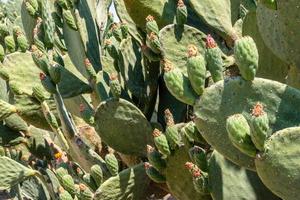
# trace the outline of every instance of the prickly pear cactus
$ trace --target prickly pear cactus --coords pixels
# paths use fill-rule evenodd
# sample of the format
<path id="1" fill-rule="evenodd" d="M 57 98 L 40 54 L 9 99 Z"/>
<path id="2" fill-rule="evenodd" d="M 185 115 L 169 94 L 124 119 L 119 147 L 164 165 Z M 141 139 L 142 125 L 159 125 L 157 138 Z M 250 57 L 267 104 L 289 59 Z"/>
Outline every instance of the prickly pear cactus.
<path id="1" fill-rule="evenodd" d="M 265 107 L 270 123 L 271 133 L 285 128 L 299 125 L 299 120 L 297 107 L 298 107 L 300 95 L 299 91 L 284 84 L 269 80 L 266 79 L 256 78 L 251 82 L 246 81 L 239 77 L 234 77 L 222 82 L 217 83 L 206 89 L 201 98 L 195 105 L 195 123 L 205 139 L 223 155 L 230 160 L 240 165 L 254 170 L 254 159 L 242 154 L 231 144 L 226 131 L 226 124 L 225 124 L 227 117 L 237 113 L 241 113 L 248 119 L 250 119 L 250 115 L 249 111 L 257 102 L 261 102 Z"/>

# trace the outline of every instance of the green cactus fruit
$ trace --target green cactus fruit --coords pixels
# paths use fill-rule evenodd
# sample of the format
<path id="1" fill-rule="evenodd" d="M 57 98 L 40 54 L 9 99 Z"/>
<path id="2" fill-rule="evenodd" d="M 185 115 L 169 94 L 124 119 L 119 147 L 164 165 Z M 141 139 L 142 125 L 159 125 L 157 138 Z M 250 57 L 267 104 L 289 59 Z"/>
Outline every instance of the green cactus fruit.
<path id="1" fill-rule="evenodd" d="M 222 53 L 212 36 L 208 34 L 206 40 L 206 48 L 205 56 L 207 63 L 207 67 L 211 74 L 213 81 L 216 82 L 222 80 L 223 80 L 223 66 Z"/>
<path id="2" fill-rule="evenodd" d="M 209 185 L 208 178 L 207 174 L 204 173 L 200 171 L 194 171 L 192 175 L 193 177 L 193 182 L 195 190 L 199 192 L 200 193 L 205 194 L 209 194 Z"/>
<path id="3" fill-rule="evenodd" d="M 150 32 L 152 33 L 147 34 L 146 43 L 149 48 L 155 53 L 160 54 L 161 50 L 161 44 L 158 38 L 157 34 L 154 33 L 154 32 Z"/>
<path id="4" fill-rule="evenodd" d="M 188 123 L 181 129 L 181 131 L 188 140 L 190 143 L 194 143 L 196 142 L 202 144 L 206 144 L 206 142 L 204 138 L 203 138 L 201 134 L 198 130 L 194 122 L 192 121 Z"/>
<path id="5" fill-rule="evenodd" d="M 179 25 L 183 25 L 187 22 L 187 18 L 188 14 L 186 5 L 184 4 L 183 0 L 178 0 L 176 14 L 176 24 Z"/>
<path id="6" fill-rule="evenodd" d="M 17 108 L 15 106 L 8 103 L 2 100 L 0 100 L 0 121 L 3 120 L 14 113 L 17 113 Z"/>
<path id="7" fill-rule="evenodd" d="M 259 2 L 265 6 L 270 9 L 277 10 L 277 4 L 276 0 L 259 0 Z"/>
<path id="8" fill-rule="evenodd" d="M 195 92 L 199 95 L 200 95 L 203 93 L 205 84 L 206 74 L 206 63 L 204 57 L 200 55 L 196 46 L 194 45 L 190 45 L 188 46 L 188 50 L 187 69 L 188 77 Z"/>
<path id="9" fill-rule="evenodd" d="M 39 7 L 38 0 L 26 0 L 26 2 L 27 2 L 32 6 L 34 10 L 38 11 L 39 9 Z"/>
<path id="10" fill-rule="evenodd" d="M 51 80 L 56 84 L 58 84 L 60 81 L 61 80 L 62 66 L 57 63 L 53 63 L 49 68 L 50 69 L 48 69 Z"/>
<path id="11" fill-rule="evenodd" d="M 46 90 L 47 91 L 52 94 L 56 93 L 56 87 L 54 83 L 52 82 L 51 78 L 43 73 L 40 73 L 40 79 L 42 84 Z"/>
<path id="12" fill-rule="evenodd" d="M 72 29 L 76 31 L 78 29 L 77 26 L 74 16 L 73 16 L 71 11 L 69 10 L 63 9 L 63 18 L 67 25 Z"/>
<path id="13" fill-rule="evenodd" d="M 152 32 L 156 34 L 157 36 L 159 32 L 159 29 L 157 23 L 152 15 L 148 15 L 146 18 L 146 28 L 147 34 L 151 34 Z"/>
<path id="14" fill-rule="evenodd" d="M 208 168 L 208 164 L 207 160 L 206 151 L 202 148 L 198 146 L 196 146 L 192 147 L 189 151 L 189 154 L 192 161 L 199 167 L 201 171 L 207 172 Z"/>
<path id="15" fill-rule="evenodd" d="M 93 193 L 88 187 L 83 184 L 79 184 L 79 191 L 78 198 L 81 200 L 92 200 L 93 198 Z"/>
<path id="16" fill-rule="evenodd" d="M 25 3 L 25 7 L 29 15 L 33 17 L 36 17 L 37 14 L 37 10 L 35 9 L 34 8 L 27 0 Z"/>
<path id="17" fill-rule="evenodd" d="M 59 190 L 59 200 L 73 200 L 73 198 L 71 194 L 62 187 L 60 187 Z"/>
<path id="18" fill-rule="evenodd" d="M 5 46 L 7 51 L 10 53 L 14 52 L 16 49 L 16 45 L 14 39 L 12 35 L 9 35 L 5 37 L 4 40 Z"/>
<path id="19" fill-rule="evenodd" d="M 113 23 L 111 26 L 111 30 L 112 34 L 117 41 L 120 42 L 122 41 L 122 32 L 120 28 L 117 23 Z"/>
<path id="20" fill-rule="evenodd" d="M 99 186 L 100 188 L 101 183 L 102 185 L 103 179 L 103 173 L 102 169 L 100 165 L 99 165 L 96 164 L 92 166 L 90 172 L 91 177 L 92 177 L 95 182 L 98 188 Z"/>
<path id="21" fill-rule="evenodd" d="M 95 82 L 97 78 L 97 75 L 89 59 L 87 58 L 85 58 L 84 62 L 86 71 L 89 78 L 88 78 L 90 82 Z"/>
<path id="22" fill-rule="evenodd" d="M 26 52 L 26 51 L 29 47 L 29 46 L 26 36 L 22 33 L 18 33 L 17 40 L 17 44 L 21 51 L 22 52 Z"/>
<path id="23" fill-rule="evenodd" d="M 159 131 L 158 129 L 154 129 L 152 135 L 153 133 L 154 141 L 154 142 L 156 146 L 159 151 L 163 156 L 161 157 L 164 159 L 166 158 L 171 154 L 170 149 L 166 136 Z"/>
<path id="24" fill-rule="evenodd" d="M 68 174 L 68 171 L 65 166 L 59 166 L 55 171 L 57 177 L 61 182 L 63 178 L 63 176 Z"/>
<path id="25" fill-rule="evenodd" d="M 5 51 L 2 45 L 0 43 L 0 62 L 2 62 L 4 60 L 5 56 Z"/>
<path id="26" fill-rule="evenodd" d="M 76 187 L 73 179 L 71 175 L 67 174 L 63 176 L 61 182 L 61 184 L 66 191 L 68 191 L 73 197 L 76 193 Z"/>
<path id="27" fill-rule="evenodd" d="M 32 50 L 32 58 L 37 67 L 42 70 L 45 74 L 48 74 L 49 73 L 48 70 L 50 68 L 49 61 L 47 57 L 43 52 L 38 49 L 37 48 L 34 44 L 31 48 Z"/>
<path id="28" fill-rule="evenodd" d="M 45 112 L 45 116 L 47 121 L 50 126 L 56 129 L 60 127 L 59 126 L 55 116 L 53 113 L 54 112 L 49 111 L 51 112 Z"/>
<path id="29" fill-rule="evenodd" d="M 258 104 L 257 102 L 252 110 L 252 114 L 251 125 L 252 130 L 251 137 L 252 141 L 257 149 L 261 151 L 265 150 L 264 149 L 264 144 L 266 140 L 271 134 L 269 124 L 269 120 L 266 112 L 264 111 L 263 106 L 262 104 L 258 102 Z"/>
<path id="30" fill-rule="evenodd" d="M 56 0 L 57 4 L 62 8 L 64 9 L 68 9 L 68 1 L 66 0 Z"/>
<path id="31" fill-rule="evenodd" d="M 235 41 L 234 50 L 234 55 L 239 69 L 242 76 L 245 80 L 249 80 L 249 81 L 254 79 L 257 71 L 258 69 L 258 62 L 259 56 L 257 48 L 255 43 L 253 39 L 249 36 L 243 36 L 245 37 L 239 39 Z"/>
<path id="32" fill-rule="evenodd" d="M 0 78 L 1 78 L 6 81 L 10 80 L 9 79 L 9 75 L 6 70 L 1 67 L 0 70 Z"/>
<path id="33" fill-rule="evenodd" d="M 165 132 L 166 137 L 170 147 L 170 149 L 175 150 L 177 146 L 180 146 L 181 144 L 181 138 L 179 134 L 178 129 L 175 125 L 174 121 L 173 116 L 169 109 L 166 109 L 164 113 L 165 113 L 166 124 L 167 126 Z"/>
<path id="34" fill-rule="evenodd" d="M 63 28 L 63 23 L 62 19 L 58 13 L 59 12 L 52 12 L 52 14 L 51 14 L 56 26 L 60 28 Z"/>
<path id="35" fill-rule="evenodd" d="M 162 160 L 162 154 L 160 154 L 157 150 L 156 152 L 155 148 L 149 145 L 147 145 L 147 157 L 149 161 L 150 164 L 156 169 L 161 172 L 166 168 L 166 162 L 163 158 Z"/>
<path id="36" fill-rule="evenodd" d="M 242 114 L 234 114 L 236 115 L 229 116 L 226 121 L 226 128 L 229 138 L 235 147 L 241 151 L 242 152 L 251 157 L 255 157 L 256 155 L 256 149 L 253 143 L 252 143 L 250 134 L 251 134 L 250 126 L 245 118 Z"/>
<path id="37" fill-rule="evenodd" d="M 80 114 L 80 115 L 85 122 L 91 125 L 93 125 L 95 121 L 94 118 L 94 110 L 88 107 L 83 104 L 80 104 L 79 108 Z"/>
<path id="38" fill-rule="evenodd" d="M 145 162 L 144 165 L 146 172 L 146 173 L 150 179 L 157 183 L 164 183 L 166 182 L 166 178 L 158 171 L 149 163 L 147 162 Z"/>
<path id="39" fill-rule="evenodd" d="M 164 80 L 169 91 L 175 98 L 189 105 L 194 105 L 195 101 L 196 101 L 197 95 L 192 88 L 190 82 L 187 77 L 183 74 L 179 68 L 175 68 L 172 64 L 172 63 L 167 60 L 164 60 L 163 62 L 164 72 L 165 70 L 164 76 Z"/>
<path id="40" fill-rule="evenodd" d="M 0 34 L 2 38 L 3 36 L 3 38 L 7 36 L 8 34 L 9 36 L 9 30 L 7 25 L 2 23 L 0 25 Z"/>
<path id="41" fill-rule="evenodd" d="M 119 82 L 117 74 L 114 73 L 110 75 L 110 82 L 109 80 L 110 92 L 112 93 L 113 97 L 118 99 L 119 97 L 120 99 L 122 89 L 121 86 L 120 82 Z"/>
<path id="42" fill-rule="evenodd" d="M 143 55 L 150 61 L 155 61 L 153 62 L 157 61 L 160 61 L 160 55 L 153 52 L 148 46 L 143 44 L 141 47 Z"/>
<path id="43" fill-rule="evenodd" d="M 129 35 L 129 29 L 128 24 L 124 21 L 123 20 L 120 26 L 121 31 L 122 35 L 122 37 L 126 39 Z"/>
<path id="44" fill-rule="evenodd" d="M 45 93 L 43 88 L 39 85 L 38 86 L 34 86 L 32 89 L 32 96 L 34 96 L 39 102 L 43 102 L 47 97 Z"/>
<path id="45" fill-rule="evenodd" d="M 115 59 L 118 59 L 119 55 L 118 51 L 114 45 L 113 45 L 111 40 L 110 39 L 106 39 L 104 42 L 105 44 L 105 48 L 111 57 Z"/>
<path id="46" fill-rule="evenodd" d="M 118 174 L 119 170 L 119 164 L 117 159 L 113 153 L 108 153 L 107 155 L 106 153 L 105 159 L 106 165 L 108 169 L 112 176 L 116 176 Z"/>

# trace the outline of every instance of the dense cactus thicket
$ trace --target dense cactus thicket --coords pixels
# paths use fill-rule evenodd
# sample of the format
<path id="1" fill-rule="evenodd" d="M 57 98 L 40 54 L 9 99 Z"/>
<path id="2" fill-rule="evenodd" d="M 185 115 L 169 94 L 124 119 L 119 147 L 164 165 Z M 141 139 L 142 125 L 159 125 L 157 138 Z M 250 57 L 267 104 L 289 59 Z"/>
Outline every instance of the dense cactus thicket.
<path id="1" fill-rule="evenodd" d="M 299 200 L 300 191 L 300 89 L 300 48 L 299 44 L 300 30 L 300 0 L 93 0 L 9 0 L 0 4 L 0 198 L 4 199 L 57 200 L 156 200 L 160 199 L 199 200 Z M 118 19 L 107 11 L 114 5 Z"/>

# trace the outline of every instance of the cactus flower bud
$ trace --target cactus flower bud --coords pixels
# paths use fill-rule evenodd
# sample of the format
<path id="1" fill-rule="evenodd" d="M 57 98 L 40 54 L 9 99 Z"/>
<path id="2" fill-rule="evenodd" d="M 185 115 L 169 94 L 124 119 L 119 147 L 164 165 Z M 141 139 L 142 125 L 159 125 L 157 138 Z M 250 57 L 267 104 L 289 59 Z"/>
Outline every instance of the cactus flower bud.
<path id="1" fill-rule="evenodd" d="M 146 173 L 150 179 L 157 183 L 164 183 L 166 182 L 166 178 L 158 171 L 150 164 L 146 162 L 145 161 L 144 165 L 146 172 Z"/>
<path id="2" fill-rule="evenodd" d="M 110 85 L 110 92 L 112 93 L 113 97 L 118 99 L 119 98 L 120 98 L 122 90 L 120 83 L 118 79 L 118 78 L 117 74 L 113 73 L 110 76 L 109 87 Z"/>
<path id="3" fill-rule="evenodd" d="M 162 159 L 162 154 L 160 154 L 157 150 L 156 152 L 155 148 L 149 145 L 147 145 L 147 156 L 150 163 L 153 167 L 159 171 L 163 171 L 166 167 L 166 163 L 165 160 Z"/>

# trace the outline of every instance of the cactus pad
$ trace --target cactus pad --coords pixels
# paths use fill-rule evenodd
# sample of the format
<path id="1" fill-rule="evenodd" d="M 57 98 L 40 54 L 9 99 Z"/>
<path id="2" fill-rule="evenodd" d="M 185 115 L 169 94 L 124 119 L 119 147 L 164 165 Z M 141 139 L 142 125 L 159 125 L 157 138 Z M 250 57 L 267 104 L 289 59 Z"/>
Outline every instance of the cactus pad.
<path id="1" fill-rule="evenodd" d="M 269 188 L 276 194 L 283 199 L 295 200 L 299 198 L 299 191 L 300 187 L 299 183 L 300 171 L 299 157 L 300 135 L 300 127 L 294 127 L 292 128 L 287 128 L 279 131 L 273 134 L 265 143 L 264 147 L 265 151 L 260 154 L 256 158 L 255 162 L 258 174 L 265 185 Z"/>
<path id="2" fill-rule="evenodd" d="M 117 151 L 125 154 L 140 155 L 146 155 L 146 145 L 152 142 L 150 141 L 152 129 L 150 124 L 142 113 L 139 109 L 129 102 L 123 99 L 116 100 L 114 99 L 109 99 L 99 105 L 96 111 L 95 118 L 96 129 L 101 138 L 110 146 Z"/>

